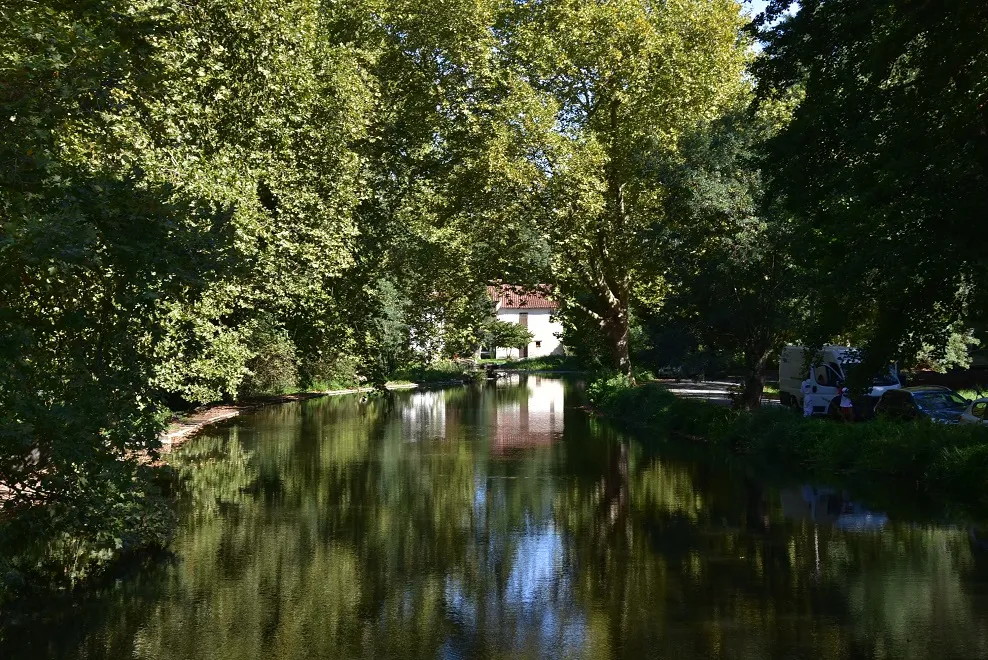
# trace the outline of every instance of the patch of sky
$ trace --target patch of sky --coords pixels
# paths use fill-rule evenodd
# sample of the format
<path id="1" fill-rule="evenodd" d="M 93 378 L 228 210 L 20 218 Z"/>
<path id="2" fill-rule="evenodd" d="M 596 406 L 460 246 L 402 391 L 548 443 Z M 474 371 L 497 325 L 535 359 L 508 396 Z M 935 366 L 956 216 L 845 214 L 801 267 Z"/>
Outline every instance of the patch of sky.
<path id="1" fill-rule="evenodd" d="M 744 4 L 746 9 L 751 16 L 754 16 L 762 12 L 768 4 L 768 0 L 745 0 Z"/>

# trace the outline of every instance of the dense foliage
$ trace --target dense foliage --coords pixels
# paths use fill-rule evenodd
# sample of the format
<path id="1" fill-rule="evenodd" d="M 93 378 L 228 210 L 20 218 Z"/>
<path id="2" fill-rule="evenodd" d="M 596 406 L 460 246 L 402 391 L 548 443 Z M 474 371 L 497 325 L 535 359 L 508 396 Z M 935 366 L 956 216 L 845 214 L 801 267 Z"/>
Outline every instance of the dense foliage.
<path id="1" fill-rule="evenodd" d="M 144 6 L 119 15 L 111 3 L 22 4 L 0 13 L 0 106 L 6 123 L 0 154 L 0 478 L 3 517 L 0 521 L 0 570 L 8 581 L 52 573 L 73 580 L 121 550 L 163 541 L 168 529 L 139 456 L 153 455 L 161 422 L 154 379 L 158 348 L 169 330 L 167 305 L 190 302 L 203 292 L 206 282 L 232 267 L 227 255 L 231 241 L 229 209 L 136 163 L 139 150 L 128 127 L 133 115 L 146 109 L 149 91 L 162 74 L 151 42 L 168 29 L 173 17 L 161 7 Z"/>
<path id="2" fill-rule="evenodd" d="M 634 378 L 632 364 L 700 371 L 713 362 L 744 370 L 748 403 L 757 405 L 766 368 L 783 341 L 861 340 L 876 361 L 900 354 L 936 366 L 963 362 L 985 316 L 983 247 L 976 230 L 985 202 L 988 13 L 981 3 L 806 1 L 790 16 L 778 0 L 750 31 L 735 0 L 518 1 L 308 0 L 24 0 L 0 6 L 0 466 L 0 572 L 7 584 L 71 583 L 124 552 L 167 542 L 168 516 L 154 484 L 158 439 L 169 409 L 301 388 L 333 388 L 452 373 L 485 342 L 516 346 L 527 336 L 492 320 L 487 284 L 547 285 L 559 298 L 567 343 L 582 363 Z M 752 69 L 754 33 L 765 43 Z"/>
<path id="3" fill-rule="evenodd" d="M 790 2 L 774 0 L 761 23 L 759 37 L 765 41 L 764 54 L 755 68 L 763 96 L 770 97 L 797 89 L 806 96 L 772 146 L 772 163 L 795 211 L 804 217 L 800 258 L 806 258 L 819 285 L 815 309 L 819 311 L 814 339 L 823 340 L 865 326 L 860 335 L 878 361 L 895 354 L 908 358 L 926 344 L 942 350 L 958 319 L 984 319 L 986 272 L 981 227 L 988 201 L 988 56 L 983 46 L 988 36 L 988 5 L 978 0 L 958 0 L 953 2 L 822 0 L 803 1 L 795 14 L 783 15 Z"/>
<path id="4" fill-rule="evenodd" d="M 596 410 L 621 425 L 718 448 L 777 469 L 816 471 L 829 474 L 837 473 L 865 480 L 880 477 L 892 478 L 975 507 L 988 505 L 983 485 L 988 481 L 988 445 L 983 428 L 976 426 L 941 426 L 926 420 L 912 424 L 878 421 L 862 424 L 837 424 L 825 419 L 805 420 L 788 410 L 777 408 L 738 412 L 701 401 L 678 398 L 660 385 L 652 383 L 632 388 L 624 377 L 594 382 L 587 391 Z"/>
<path id="5" fill-rule="evenodd" d="M 660 278 L 654 259 L 656 248 L 645 228 L 662 217 L 662 189 L 651 165 L 654 156 L 674 150 L 679 137 L 697 124 L 720 114 L 740 93 L 748 43 L 738 32 L 742 24 L 739 5 L 734 1 L 656 3 L 624 0 L 605 3 L 566 1 L 521 3 L 514 42 L 515 56 L 526 77 L 554 111 L 555 129 L 537 156 L 545 171 L 543 213 L 536 216 L 550 240 L 552 276 L 565 300 L 565 307 L 599 328 L 609 350 L 608 367 L 631 375 L 629 309 L 633 299 L 655 300 Z"/>
<path id="6" fill-rule="evenodd" d="M 808 295 L 804 274 L 788 256 L 796 249 L 794 220 L 768 188 L 759 147 L 775 132 L 778 117 L 767 111 L 755 114 L 746 111 L 724 116 L 683 138 L 677 155 L 665 173 L 667 221 L 655 229 L 662 238 L 668 293 L 664 307 L 654 314 L 668 326 L 679 323 L 701 342 L 736 358 L 745 376 L 745 402 L 750 408 L 759 406 L 767 366 L 785 341 L 794 337 L 803 324 Z"/>

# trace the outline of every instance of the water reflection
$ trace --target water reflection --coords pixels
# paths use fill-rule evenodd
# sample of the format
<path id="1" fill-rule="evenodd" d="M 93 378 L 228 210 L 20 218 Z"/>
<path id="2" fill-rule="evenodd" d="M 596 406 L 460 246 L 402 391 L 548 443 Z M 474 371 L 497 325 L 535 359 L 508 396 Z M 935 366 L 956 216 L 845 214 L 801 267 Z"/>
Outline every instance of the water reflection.
<path id="1" fill-rule="evenodd" d="M 872 512 L 859 503 L 850 500 L 847 492 L 832 488 L 809 485 L 798 487 L 782 489 L 780 495 L 784 515 L 789 518 L 810 520 L 814 522 L 828 524 L 845 529 L 861 530 L 872 529 L 881 529 L 888 521 L 887 515 L 880 512 Z"/>
<path id="2" fill-rule="evenodd" d="M 513 375 L 509 380 L 499 382 L 497 386 L 513 395 L 497 407 L 490 432 L 493 438 L 493 450 L 498 453 L 550 444 L 562 437 L 564 401 L 564 383 L 560 380 L 534 376 Z"/>
<path id="3" fill-rule="evenodd" d="M 382 658 L 676 657 L 681 658 L 988 657 L 988 554 L 968 530 L 929 525 L 870 511 L 841 490 L 798 485 L 778 491 L 715 461 L 675 461 L 625 439 L 580 411 L 580 389 L 561 380 L 525 377 L 481 386 L 391 395 L 392 399 L 331 398 L 268 408 L 184 446 L 175 461 L 183 476 L 182 525 L 174 544 L 177 560 L 40 615 L 4 635 L 2 658 Z"/>
<path id="4" fill-rule="evenodd" d="M 406 440 L 416 442 L 444 438 L 446 434 L 446 410 L 444 393 L 440 391 L 423 391 L 415 394 L 409 402 L 401 409 L 402 427 Z"/>

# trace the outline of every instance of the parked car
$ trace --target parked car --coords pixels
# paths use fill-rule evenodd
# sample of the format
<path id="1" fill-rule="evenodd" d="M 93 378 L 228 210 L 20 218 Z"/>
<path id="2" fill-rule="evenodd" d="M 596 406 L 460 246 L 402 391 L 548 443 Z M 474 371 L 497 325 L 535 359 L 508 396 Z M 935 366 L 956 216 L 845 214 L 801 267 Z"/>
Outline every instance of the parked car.
<path id="1" fill-rule="evenodd" d="M 971 402 L 967 407 L 959 419 L 959 423 L 964 424 L 983 424 L 988 425 L 988 398 L 980 398 Z"/>
<path id="2" fill-rule="evenodd" d="M 894 420 L 910 420 L 926 418 L 938 423 L 957 424 L 968 406 L 969 401 L 948 388 L 937 386 L 913 386 L 884 392 L 875 407 L 874 412 L 877 417 Z"/>

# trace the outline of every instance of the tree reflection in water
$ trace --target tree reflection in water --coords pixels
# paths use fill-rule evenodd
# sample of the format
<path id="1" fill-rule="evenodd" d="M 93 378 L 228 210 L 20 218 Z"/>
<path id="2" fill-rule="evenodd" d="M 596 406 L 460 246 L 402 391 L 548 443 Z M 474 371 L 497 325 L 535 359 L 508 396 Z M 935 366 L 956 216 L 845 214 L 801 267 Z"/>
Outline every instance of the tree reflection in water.
<path id="1" fill-rule="evenodd" d="M 52 608 L 4 636 L 2 658 L 71 657 L 206 658 L 395 657 L 680 657 L 988 657 L 988 561 L 966 530 L 868 514 L 839 492 L 795 486 L 778 492 L 716 461 L 668 459 L 586 417 L 577 384 L 530 376 L 481 386 L 399 394 L 361 404 L 356 397 L 329 398 L 267 408 L 187 444 L 173 459 L 183 478 L 182 523 L 173 547 L 178 560 L 78 599 L 66 609 Z"/>

